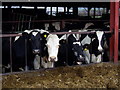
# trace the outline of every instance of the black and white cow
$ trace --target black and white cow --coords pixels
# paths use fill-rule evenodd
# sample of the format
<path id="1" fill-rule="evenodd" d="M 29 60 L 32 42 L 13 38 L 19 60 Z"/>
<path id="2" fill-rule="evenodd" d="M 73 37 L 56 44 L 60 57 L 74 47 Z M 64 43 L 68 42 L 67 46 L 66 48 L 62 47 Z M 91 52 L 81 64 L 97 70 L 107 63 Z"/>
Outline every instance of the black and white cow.
<path id="1" fill-rule="evenodd" d="M 93 34 L 86 35 L 88 34 L 84 35 L 82 35 L 81 34 L 80 41 L 84 49 L 85 57 L 86 61 L 87 59 L 87 63 L 90 63 L 90 59 L 91 61 L 91 62 L 95 63 L 99 63 L 103 60 L 102 57 L 105 53 L 107 56 L 106 52 L 103 52 L 108 49 L 108 46 L 106 38 L 109 38 L 110 36 L 109 34 L 109 37 L 105 37 L 108 36 L 102 31 L 97 31 Z"/>
<path id="2" fill-rule="evenodd" d="M 40 43 L 41 38 L 39 32 L 31 30 L 30 31 L 26 30 L 22 33 L 22 36 L 18 37 L 18 36 L 16 37 L 14 42 L 13 45 L 13 64 L 12 68 L 13 66 L 13 71 L 20 71 L 20 69 L 23 70 L 27 70 L 29 67 L 29 69 L 33 69 L 34 68 L 33 65 L 33 61 L 36 54 L 40 54 L 41 53 L 40 49 L 41 41 Z"/>
<path id="3" fill-rule="evenodd" d="M 84 52 L 83 54 L 83 49 L 79 40 L 75 35 L 76 34 L 68 34 L 66 39 L 66 35 L 63 35 L 60 39 L 60 46 L 58 55 L 59 61 L 58 59 L 58 64 L 59 66 L 70 65 L 70 66 L 73 65 L 78 65 L 82 63 L 85 63 Z"/>
<path id="4" fill-rule="evenodd" d="M 41 50 L 42 46 L 41 47 L 42 39 L 41 34 L 42 30 L 40 33 L 37 29 L 33 30 L 25 30 L 22 34 L 22 36 L 17 36 L 13 39 L 12 40 L 12 57 L 13 61 L 12 62 L 12 66 L 11 66 L 13 70 L 14 71 L 18 71 L 30 69 L 37 69 L 38 66 L 37 65 L 41 66 L 37 63 L 41 61 L 37 59 L 40 57 L 37 58 L 38 55 L 39 57 L 42 53 L 42 48 Z M 3 62 L 3 65 L 7 65 L 7 67 L 10 62 L 10 59 L 7 59 L 7 61 L 3 58 L 4 62 Z M 7 49 L 8 49 L 8 52 L 10 48 L 9 46 L 7 47 L 2 47 Z M 7 52 L 5 51 L 7 50 L 3 49 L 3 52 Z M 10 52 L 9 55 L 7 56 L 10 56 Z M 6 63 L 8 64 L 4 63 L 5 62 L 8 62 Z M 37 61 L 34 60 L 36 59 Z M 5 45 L 7 45 L 6 43 Z M 4 58 L 4 55 L 3 56 Z"/>

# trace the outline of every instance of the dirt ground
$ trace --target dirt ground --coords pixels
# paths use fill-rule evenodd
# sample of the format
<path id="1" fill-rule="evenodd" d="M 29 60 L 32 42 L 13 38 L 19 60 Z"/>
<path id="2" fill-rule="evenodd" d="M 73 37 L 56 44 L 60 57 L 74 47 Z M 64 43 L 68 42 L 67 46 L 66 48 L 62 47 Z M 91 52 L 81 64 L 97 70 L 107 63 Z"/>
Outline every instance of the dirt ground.
<path id="1" fill-rule="evenodd" d="M 109 63 L 111 62 L 107 63 L 103 62 L 105 63 L 93 64 L 88 65 L 74 66 L 70 66 L 62 67 L 51 69 L 41 70 L 33 71 L 22 73 L 17 73 L 9 75 L 2 75 L 2 88 L 120 88 L 120 62 L 119 64 Z"/>

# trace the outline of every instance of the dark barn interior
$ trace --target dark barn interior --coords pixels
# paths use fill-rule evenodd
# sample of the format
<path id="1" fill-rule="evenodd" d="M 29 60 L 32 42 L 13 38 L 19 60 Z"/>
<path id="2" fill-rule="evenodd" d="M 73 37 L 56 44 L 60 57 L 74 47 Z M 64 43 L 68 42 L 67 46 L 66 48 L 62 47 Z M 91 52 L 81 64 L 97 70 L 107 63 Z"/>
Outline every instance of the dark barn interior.
<path id="1" fill-rule="evenodd" d="M 120 40 L 120 29 L 119 31 L 120 25 L 119 21 L 120 14 L 119 1 L 117 2 L 60 2 L 2 2 L 2 6 L 0 6 L 2 9 L 2 32 L 0 35 L 0 39 L 2 39 L 2 65 L 0 65 L 0 69 L 2 69 L 0 82 L 2 82 L 2 88 L 120 88 L 120 76 L 119 78 L 120 71 L 120 44 L 119 46 Z M 65 53 L 57 54 L 59 62 L 54 64 L 55 67 L 49 68 L 45 68 L 41 66 L 39 69 L 36 69 L 32 67 L 33 63 L 37 56 L 40 61 L 39 64 L 41 65 L 41 60 L 49 57 L 47 50 L 44 54 L 47 53 L 47 57 L 42 57 L 42 54 L 38 52 L 37 55 L 33 54 L 32 46 L 33 45 L 29 46 L 30 42 L 37 40 L 38 39 L 31 39 L 31 33 L 28 33 L 29 31 L 33 33 L 34 30 L 40 34 L 43 35 L 44 39 L 38 38 L 40 42 L 45 39 L 40 45 L 45 46 L 41 50 L 43 49 L 48 50 L 48 46 L 46 36 L 50 34 L 55 34 L 59 36 L 66 35 L 65 37 L 68 39 L 59 41 L 57 48 L 60 51 Z M 72 52 L 74 48 L 70 47 L 68 43 L 72 41 L 71 39 L 69 40 L 67 35 L 72 35 L 74 34 L 76 38 L 79 33 L 79 40 L 76 40 L 82 48 L 82 52 L 85 51 L 87 52 L 89 47 L 90 59 L 90 63 L 86 63 L 80 64 L 73 63 L 70 65 L 67 63 L 73 59 L 73 54 L 76 52 Z M 85 35 L 87 35 L 91 38 L 89 46 L 87 47 L 81 44 L 82 40 L 80 41 L 81 37 L 85 39 Z M 92 55 L 97 57 L 95 61 L 99 60 L 96 54 L 101 54 L 101 62 L 97 63 L 91 62 L 93 58 Z M 93 41 L 97 39 L 98 40 L 100 36 L 97 37 L 97 34 L 99 34 L 102 32 L 96 33 L 98 31 L 104 32 L 103 37 L 101 38 L 101 42 L 97 41 L 97 44 L 92 42 Z M 101 52 L 97 52 L 97 50 L 92 48 L 99 48 L 98 42 L 104 50 L 101 50 Z M 44 30 L 50 33 L 45 34 L 41 34 L 40 30 Z M 32 68 L 32 69 L 25 69 L 29 62 Z M 103 48 L 102 44 L 105 40 L 107 48 Z M 87 28 L 85 26 L 88 22 L 91 26 Z M 61 61 L 63 65 L 57 65 Z M 24 35 L 30 35 L 23 38 Z M 95 52 L 94 55 L 90 53 L 91 52 Z M 23 31 L 27 30 L 27 34 Z M 37 46 L 34 42 L 33 46 Z M 19 39 L 22 41 L 19 44 Z M 37 37 L 37 33 L 36 36 L 34 34 L 33 36 Z M 61 48 L 63 44 L 63 50 Z M 22 61 L 19 63 L 20 59 Z M 86 42 L 89 39 L 87 38 Z M 95 36 L 94 38 L 94 34 L 96 34 Z M 74 42 L 72 42 L 73 46 Z M 24 49 L 22 52 L 22 48 Z M 12 68 L 15 66 L 16 68 Z M 71 32 L 68 31 L 71 30 Z M 32 60 L 32 62 L 29 61 Z M 44 62 L 47 63 L 47 61 Z M 64 60 L 61 59 L 66 59 Z"/>
<path id="2" fill-rule="evenodd" d="M 4 7 L 2 10 L 2 21 L 3 25 L 2 29 L 4 33 L 5 32 L 10 31 L 8 32 L 22 31 L 26 29 L 33 29 L 35 28 L 42 29 L 40 28 L 45 29 L 44 24 L 47 23 L 51 24 L 53 22 L 60 22 L 60 29 L 63 29 L 68 26 L 66 25 L 69 23 L 74 23 L 72 24 L 81 23 L 79 24 L 84 23 L 92 21 L 90 22 L 95 22 L 99 21 L 100 22 L 104 22 L 108 21 L 109 23 L 110 16 L 109 12 L 110 8 L 110 3 L 108 2 L 98 2 L 100 3 L 94 2 L 28 2 L 30 3 L 22 2 L 12 2 L 7 3 L 3 2 L 2 4 Z M 26 9 L 21 7 L 23 6 L 34 7 L 34 9 Z M 12 8 L 15 6 L 19 6 L 19 8 Z M 42 7 L 44 8 L 39 9 L 36 7 Z M 51 26 L 51 30 L 53 28 L 54 30 L 54 27 Z"/>

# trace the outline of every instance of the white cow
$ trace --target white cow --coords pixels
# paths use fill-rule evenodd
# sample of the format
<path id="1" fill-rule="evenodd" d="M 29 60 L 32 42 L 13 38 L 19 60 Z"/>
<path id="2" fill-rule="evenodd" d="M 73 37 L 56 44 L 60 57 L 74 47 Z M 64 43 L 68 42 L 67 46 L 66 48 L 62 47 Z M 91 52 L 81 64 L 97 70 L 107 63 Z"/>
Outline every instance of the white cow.
<path id="1" fill-rule="evenodd" d="M 57 35 L 55 34 L 49 34 L 46 40 L 47 40 L 46 47 L 47 45 L 48 53 L 48 58 L 44 58 L 46 57 L 42 58 L 42 62 L 40 63 L 42 63 L 42 67 L 45 68 L 53 68 L 54 66 L 54 62 L 58 61 L 58 56 L 57 58 L 59 46 L 59 39 Z"/>

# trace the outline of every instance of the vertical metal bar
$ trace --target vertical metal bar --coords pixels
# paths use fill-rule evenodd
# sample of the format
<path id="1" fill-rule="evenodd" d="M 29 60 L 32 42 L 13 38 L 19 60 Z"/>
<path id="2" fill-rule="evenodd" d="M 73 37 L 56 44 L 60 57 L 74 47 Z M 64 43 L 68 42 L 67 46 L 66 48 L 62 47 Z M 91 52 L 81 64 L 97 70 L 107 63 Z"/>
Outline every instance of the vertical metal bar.
<path id="1" fill-rule="evenodd" d="M 23 17 L 22 18 L 21 30 L 22 31 L 23 31 L 22 28 L 23 29 L 24 17 L 26 15 L 22 15 Z"/>
<path id="2" fill-rule="evenodd" d="M 67 65 L 69 65 L 68 62 L 68 47 L 67 49 L 68 42 L 67 33 L 66 36 L 66 61 Z"/>
<path id="3" fill-rule="evenodd" d="M 21 13 L 19 17 L 18 28 L 18 32 L 20 29 L 20 25 L 21 21 L 20 23 L 21 17 Z"/>
<path id="4" fill-rule="evenodd" d="M 114 23 L 115 27 L 115 33 L 114 33 L 115 35 L 114 39 L 115 37 L 114 44 L 114 49 L 115 47 L 114 52 L 114 63 L 117 63 L 118 61 L 118 35 L 119 31 L 118 33 L 119 27 L 119 0 L 116 0 L 115 5 L 115 25 Z"/>
<path id="5" fill-rule="evenodd" d="M 12 37 L 10 37 L 10 70 L 12 73 Z"/>
<path id="6" fill-rule="evenodd" d="M 95 18 L 95 14 L 96 16 L 95 11 L 96 13 L 96 8 L 94 6 L 94 20 Z"/>
<path id="7" fill-rule="evenodd" d="M 27 39 L 25 39 L 25 71 L 27 71 Z"/>
<path id="8" fill-rule="evenodd" d="M 28 29 L 30 29 L 31 24 L 31 20 L 32 16 L 30 16 L 29 23 Z"/>
<path id="9" fill-rule="evenodd" d="M 115 22 L 114 24 L 115 20 L 114 22 L 115 13 L 114 10 L 115 10 L 115 6 L 114 8 L 115 4 L 114 2 L 110 2 L 110 31 L 113 31 L 114 27 Z M 109 60 L 112 61 L 113 60 L 114 50 L 114 35 L 112 35 L 110 39 L 110 55 Z"/>

